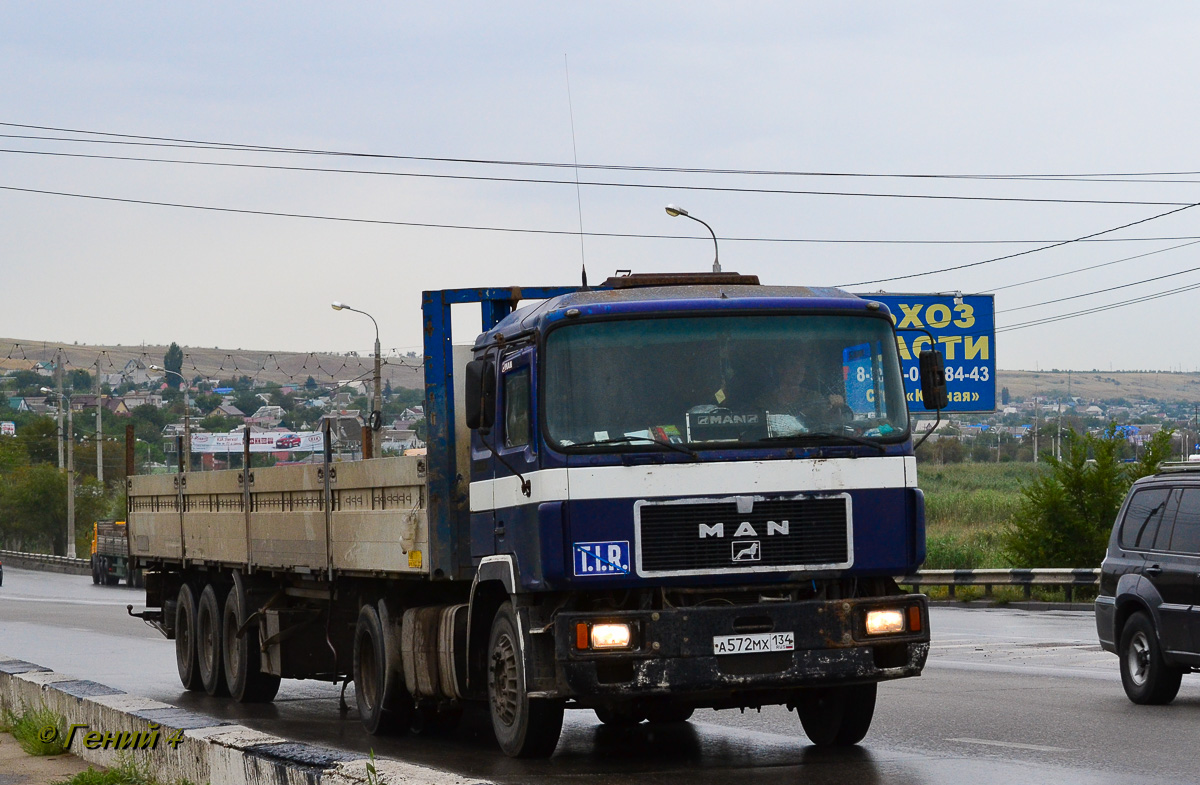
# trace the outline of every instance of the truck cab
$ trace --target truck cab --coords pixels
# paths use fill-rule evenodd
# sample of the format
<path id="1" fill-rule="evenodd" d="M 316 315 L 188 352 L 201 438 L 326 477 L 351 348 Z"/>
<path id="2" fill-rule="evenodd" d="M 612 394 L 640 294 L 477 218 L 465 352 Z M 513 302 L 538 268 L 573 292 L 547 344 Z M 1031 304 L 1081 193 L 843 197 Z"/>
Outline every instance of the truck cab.
<path id="1" fill-rule="evenodd" d="M 902 594 L 890 577 L 914 571 L 924 559 L 924 518 L 893 321 L 884 306 L 835 289 L 761 286 L 752 277 L 726 276 L 612 278 L 598 289 L 568 292 L 514 311 L 478 337 L 465 371 L 469 458 L 470 556 L 478 587 L 498 583 L 522 624 L 530 695 L 570 699 L 612 722 L 685 716 L 698 707 L 728 708 L 784 703 L 798 710 L 811 737 L 854 744 L 869 725 L 877 681 L 920 674 L 929 644 L 925 598 Z M 485 602 L 475 601 L 471 616 L 487 616 Z M 831 721 L 831 700 L 849 720 Z"/>

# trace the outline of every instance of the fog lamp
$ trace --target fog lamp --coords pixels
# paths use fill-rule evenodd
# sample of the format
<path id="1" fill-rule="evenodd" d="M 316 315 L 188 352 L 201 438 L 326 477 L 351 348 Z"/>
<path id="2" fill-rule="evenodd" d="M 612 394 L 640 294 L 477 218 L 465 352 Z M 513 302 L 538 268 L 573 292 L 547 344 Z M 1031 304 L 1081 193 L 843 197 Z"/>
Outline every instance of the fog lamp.
<path id="1" fill-rule="evenodd" d="M 901 610 L 895 609 L 871 610 L 866 613 L 866 631 L 868 635 L 886 634 L 903 632 L 905 628 L 904 621 L 904 615 Z"/>
<path id="2" fill-rule="evenodd" d="M 591 631 L 591 645 L 593 649 L 610 649 L 629 648 L 631 641 L 631 633 L 629 624 L 619 624 L 608 623 L 593 625 Z"/>

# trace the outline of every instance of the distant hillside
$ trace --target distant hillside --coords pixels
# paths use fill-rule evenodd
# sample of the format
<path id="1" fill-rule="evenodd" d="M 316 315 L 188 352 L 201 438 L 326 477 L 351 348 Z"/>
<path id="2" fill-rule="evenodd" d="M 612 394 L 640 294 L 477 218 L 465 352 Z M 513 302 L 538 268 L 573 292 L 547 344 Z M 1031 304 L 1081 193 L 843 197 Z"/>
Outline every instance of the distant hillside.
<path id="1" fill-rule="evenodd" d="M 1166 402 L 1179 401 L 1194 403 L 1200 402 L 1200 373 L 1097 371 L 1080 372 L 1018 371 L 998 370 L 997 397 L 1003 387 L 1008 387 L 1010 396 L 1028 398 L 1035 395 L 1052 397 L 1066 395 L 1069 387 L 1071 395 L 1090 400 L 1112 400 L 1122 398 L 1133 400 L 1155 399 Z"/>
<path id="2" fill-rule="evenodd" d="M 236 350 L 184 346 L 183 374 L 227 380 L 244 375 L 266 382 L 303 384 L 309 376 L 322 383 L 360 378 L 369 381 L 373 372 L 373 356 Z M 117 373 L 131 359 L 141 359 L 144 364 L 162 365 L 167 346 L 150 345 L 126 346 L 102 346 L 48 343 L 29 340 L 0 339 L 0 371 L 32 369 L 39 361 L 53 361 L 58 348 L 63 350 L 64 366 L 67 370 L 80 368 L 95 372 L 98 357 L 101 373 Z M 382 377 L 394 387 L 421 389 L 424 384 L 419 357 L 384 357 Z"/>
<path id="3" fill-rule="evenodd" d="M 1034 395 L 1054 397 L 1067 394 L 1069 375 L 1070 394 L 1084 399 L 1111 400 L 1120 398 L 1200 403 L 1200 373 L 1140 372 L 1110 371 L 1087 372 L 998 370 L 997 400 L 1003 387 L 1007 387 L 1012 397 L 1028 398 Z M 360 378 L 369 379 L 372 372 L 371 356 L 237 350 L 184 346 L 184 371 L 212 378 L 230 379 L 238 374 L 282 384 L 303 383 L 309 375 L 322 382 Z M 31 368 L 40 361 L 52 360 L 58 348 L 62 347 L 67 369 L 82 368 L 94 371 L 96 360 L 100 356 L 102 373 L 113 373 L 122 369 L 129 360 L 139 358 L 145 363 L 161 365 L 167 347 L 161 345 L 131 346 L 98 346 L 48 343 L 0 338 L 0 371 Z M 392 386 L 419 389 L 423 386 L 423 374 L 417 357 L 384 357 L 383 376 Z"/>

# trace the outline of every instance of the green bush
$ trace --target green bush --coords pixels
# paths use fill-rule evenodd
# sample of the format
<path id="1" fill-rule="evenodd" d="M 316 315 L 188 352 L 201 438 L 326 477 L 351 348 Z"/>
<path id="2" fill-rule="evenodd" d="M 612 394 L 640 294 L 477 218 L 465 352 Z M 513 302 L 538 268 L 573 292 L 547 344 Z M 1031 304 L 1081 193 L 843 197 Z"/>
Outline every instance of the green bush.
<path id="1" fill-rule="evenodd" d="M 1067 455 L 1062 459 L 1047 458 L 1050 472 L 1031 481 L 1023 489 L 1019 508 L 1006 535 L 1007 549 L 1016 567 L 1089 568 L 1098 566 L 1103 558 L 1114 519 L 1131 483 L 1139 477 L 1153 474 L 1161 461 L 1170 455 L 1171 430 L 1165 429 L 1155 434 L 1137 464 L 1124 464 L 1119 459 L 1120 443 L 1116 437 L 1114 425 L 1101 435 L 1069 433 L 1066 439 Z"/>

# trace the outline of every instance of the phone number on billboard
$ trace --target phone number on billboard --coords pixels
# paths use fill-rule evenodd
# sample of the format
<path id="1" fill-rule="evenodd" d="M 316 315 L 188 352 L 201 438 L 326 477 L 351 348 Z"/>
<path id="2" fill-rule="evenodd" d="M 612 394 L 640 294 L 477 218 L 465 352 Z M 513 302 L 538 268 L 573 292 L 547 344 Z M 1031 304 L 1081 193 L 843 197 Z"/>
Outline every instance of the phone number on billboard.
<path id="1" fill-rule="evenodd" d="M 990 370 L 988 366 L 945 366 L 946 381 L 961 381 L 968 380 L 980 382 L 990 381 Z M 905 375 L 911 382 L 919 382 L 920 378 L 919 367 L 913 366 L 906 371 Z"/>

